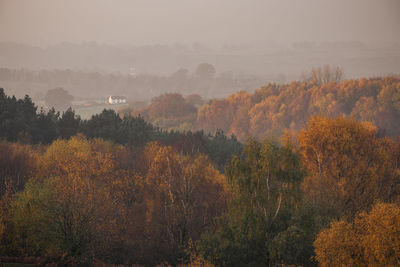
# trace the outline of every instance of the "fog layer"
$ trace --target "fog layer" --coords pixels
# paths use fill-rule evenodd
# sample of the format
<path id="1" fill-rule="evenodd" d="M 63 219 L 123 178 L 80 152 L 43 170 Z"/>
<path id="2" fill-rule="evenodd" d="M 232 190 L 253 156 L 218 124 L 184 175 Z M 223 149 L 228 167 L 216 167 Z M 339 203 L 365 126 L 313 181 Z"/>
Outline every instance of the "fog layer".
<path id="1" fill-rule="evenodd" d="M 289 42 L 306 41 L 352 41 L 375 42 L 400 42 L 399 28 L 400 24 L 400 0 L 304 0 L 300 1 L 288 0 L 242 0 L 238 1 L 226 0 L 168 0 L 120 0 L 116 1 L 104 0 L 71 0 L 67 1 L 51 0 L 0 0 L 0 41 L 20 42 L 38 45 L 48 45 L 65 41 L 73 42 L 92 41 L 113 44 L 132 44 L 137 45 L 159 43 L 163 44 L 200 42 L 225 44 L 234 43 L 248 43 L 272 41 Z"/>

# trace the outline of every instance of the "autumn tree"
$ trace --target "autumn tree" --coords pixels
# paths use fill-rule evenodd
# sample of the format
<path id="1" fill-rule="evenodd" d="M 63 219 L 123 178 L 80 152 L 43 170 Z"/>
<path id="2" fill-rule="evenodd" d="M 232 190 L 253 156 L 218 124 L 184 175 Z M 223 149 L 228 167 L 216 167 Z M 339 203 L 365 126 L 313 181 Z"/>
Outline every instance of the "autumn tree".
<path id="1" fill-rule="evenodd" d="M 133 116 L 142 116 L 150 122 L 164 129 L 169 129 L 178 128 L 176 129 L 185 128 L 182 130 L 188 130 L 191 128 L 191 124 L 193 124 L 196 117 L 197 109 L 194 104 L 184 98 L 181 94 L 175 93 L 167 93 L 160 96 L 152 98 L 150 105 L 146 107 L 141 109 L 135 110 L 130 114 Z"/>
<path id="2" fill-rule="evenodd" d="M 84 262 L 90 262 L 93 257 L 108 259 L 113 255 L 114 251 L 109 248 L 111 244 L 116 245 L 124 242 L 120 231 L 122 226 L 117 223 L 116 218 L 122 218 L 125 210 L 124 204 L 133 198 L 124 193 L 123 188 L 129 189 L 135 192 L 132 187 L 137 182 L 125 171 L 117 168 L 115 157 L 124 148 L 97 140 L 89 141 L 81 135 L 67 140 L 58 140 L 48 147 L 39 164 L 38 170 L 23 192 L 19 193 L 12 204 L 10 234 L 11 243 L 10 247 L 22 254 L 33 255 L 53 255 L 65 253 L 69 256 Z"/>
<path id="3" fill-rule="evenodd" d="M 308 123 L 307 127 L 300 132 L 298 136 L 299 147 L 303 162 L 308 171 L 308 176 L 305 180 L 303 186 L 310 201 L 317 205 L 321 205 L 322 211 L 327 212 L 330 218 L 338 218 L 344 215 L 350 217 L 363 210 L 368 209 L 377 198 L 386 201 L 393 201 L 399 190 L 397 161 L 390 148 L 396 147 L 395 142 L 388 138 L 377 138 L 377 128 L 367 123 L 358 123 L 351 119 L 340 118 L 334 119 L 319 117 L 314 117 Z"/>
<path id="4" fill-rule="evenodd" d="M 6 193 L 8 188 L 14 193 L 23 189 L 25 184 L 31 176 L 35 173 L 36 169 L 37 159 L 37 155 L 31 147 L 27 145 L 23 145 L 15 143 L 0 142 L 0 199 Z"/>
<path id="5" fill-rule="evenodd" d="M 231 123 L 232 123 L 234 115 L 233 111 L 233 107 L 225 100 L 215 100 L 210 103 L 206 104 L 199 108 L 198 112 L 197 117 L 196 127 L 199 129 L 203 129 L 207 132 L 214 133 L 219 129 L 225 132 L 229 132 Z"/>
<path id="6" fill-rule="evenodd" d="M 4 142 L 0 142 L 0 253 L 4 255 L 5 253 L 9 251 L 10 231 L 10 215 L 9 217 L 12 202 L 15 197 L 15 194 L 23 190 L 31 176 L 35 173 L 38 156 L 36 152 L 29 146 L 16 143 L 9 143 L 2 141 Z"/>
<path id="7" fill-rule="evenodd" d="M 157 97 L 153 98 L 150 106 L 147 112 L 149 118 L 153 119 L 162 117 L 165 118 L 179 117 L 188 115 L 188 114 L 196 112 L 196 108 L 191 104 L 187 102 L 180 94 L 172 93 L 168 93 Z"/>
<path id="8" fill-rule="evenodd" d="M 205 230 L 213 227 L 214 218 L 219 216 L 225 205 L 223 177 L 214 167 L 206 156 L 200 155 L 195 157 L 181 156 L 170 146 L 161 146 L 156 143 L 151 143 L 146 146 L 144 154 L 148 167 L 145 177 L 145 200 L 147 204 L 147 228 L 146 232 L 149 239 L 147 243 L 142 245 L 148 247 L 150 255 L 152 251 L 158 251 L 157 255 L 153 255 L 153 264 L 163 260 L 173 263 L 185 256 L 185 251 L 190 241 L 195 242 Z"/>
<path id="9" fill-rule="evenodd" d="M 373 206 L 370 212 L 362 212 L 351 222 L 342 221 L 334 222 L 326 229 L 319 233 L 315 241 L 316 258 L 321 266 L 396 266 L 400 264 L 400 209 L 398 205 L 392 204 L 379 203 Z"/>

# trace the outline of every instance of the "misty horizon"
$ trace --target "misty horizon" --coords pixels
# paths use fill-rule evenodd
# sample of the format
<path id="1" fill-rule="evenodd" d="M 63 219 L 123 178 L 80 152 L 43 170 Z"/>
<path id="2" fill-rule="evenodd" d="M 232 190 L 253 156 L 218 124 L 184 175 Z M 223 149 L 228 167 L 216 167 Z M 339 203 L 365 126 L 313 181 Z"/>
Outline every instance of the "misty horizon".
<path id="1" fill-rule="evenodd" d="M 400 0 L 377 1 L 373 0 L 334 1 L 324 0 L 285 1 L 269 0 L 230 1 L 226 0 L 213 1 L 175 0 L 171 1 L 151 0 L 147 1 L 131 0 L 110 1 L 106 0 L 59 1 L 49 0 L 0 0 L 0 68 L 3 75 L 0 79 L 1 84 L 9 93 L 23 95 L 27 93 L 40 95 L 47 90 L 58 87 L 66 88 L 76 96 L 92 97 L 101 86 L 109 85 L 102 89 L 104 95 L 111 93 L 135 96 L 142 99 L 149 99 L 156 94 L 175 92 L 187 94 L 196 92 L 208 98 L 223 97 L 241 90 L 252 91 L 270 82 L 285 83 L 302 79 L 302 74 L 316 67 L 327 65 L 338 66 L 344 70 L 344 78 L 351 79 L 398 74 L 400 67 L 400 37 L 398 30 L 400 23 Z M 196 68 L 203 63 L 211 64 L 215 69 L 215 79 L 204 84 L 195 77 Z M 110 82 L 98 85 L 99 77 Z M 140 80 L 151 80 L 152 85 L 146 84 Z M 134 77 L 136 85 L 128 84 Z M 39 82 L 34 79 L 39 76 L 43 76 Z"/>
<path id="2" fill-rule="evenodd" d="M 379 43 L 400 43 L 398 28 L 400 24 L 400 2 L 396 0 L 375 1 L 377 0 L 331 1 L 310 0 L 304 1 L 261 1 L 257 0 L 245 1 L 212 0 L 198 1 L 185 1 L 181 0 L 169 1 L 125 1 L 90 0 L 82 1 L 61 1 L 41 0 L 37 1 L 15 0 L 0 0 L 0 41 L 21 43 L 43 47 L 65 42 L 78 43 L 93 42 L 112 45 L 139 45 L 160 44 L 165 45 L 202 43 L 210 45 L 284 44 L 308 41 L 313 42 L 348 42 Z"/>

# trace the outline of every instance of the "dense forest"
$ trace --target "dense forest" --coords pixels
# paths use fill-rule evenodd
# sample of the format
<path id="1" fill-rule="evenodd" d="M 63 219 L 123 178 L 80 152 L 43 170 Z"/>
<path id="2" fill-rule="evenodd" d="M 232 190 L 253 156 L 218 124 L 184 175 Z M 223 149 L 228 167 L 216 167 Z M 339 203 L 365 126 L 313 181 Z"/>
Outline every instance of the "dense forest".
<path id="1" fill-rule="evenodd" d="M 221 130 L 230 135 L 235 135 L 240 141 L 245 142 L 248 136 L 253 136 L 259 140 L 271 136 L 279 137 L 287 130 L 297 132 L 304 127 L 310 118 L 317 115 L 333 118 L 342 116 L 351 117 L 359 121 L 367 121 L 377 126 L 380 134 L 396 137 L 400 134 L 400 76 L 341 81 L 334 78 L 337 72 L 333 69 L 324 74 L 323 68 L 317 68 L 313 70 L 314 74 L 306 75 L 304 81 L 294 81 L 289 84 L 268 84 L 252 93 L 243 91 L 231 95 L 225 99 L 215 99 L 199 107 L 192 103 L 196 96 L 191 96 L 186 99 L 176 94 L 165 94 L 152 100 L 151 104 L 144 108 L 131 111 L 127 110 L 121 111 L 121 113 L 136 116 L 140 114 L 147 120 L 166 129 L 184 129 L 201 130 L 212 133 Z M 202 98 L 197 98 L 200 104 Z"/>
<path id="2" fill-rule="evenodd" d="M 215 133 L 170 131 L 160 129 L 140 116 L 121 116 L 107 109 L 88 120 L 82 120 L 70 109 L 62 113 L 38 110 L 28 95 L 22 99 L 7 96 L 0 90 L 0 247 L 0 254 L 14 260 L 33 259 L 43 265 L 49 262 L 56 262 L 61 265 L 90 266 L 98 262 L 114 264 L 213 266 L 274 266 L 287 265 L 310 266 L 397 266 L 400 260 L 400 141 L 394 138 L 398 133 L 400 78 L 389 77 L 324 83 L 316 81 L 294 82 L 288 85 L 268 85 L 251 94 L 242 92 L 223 100 L 214 100 L 196 109 L 199 97 L 184 98 L 178 95 L 167 95 L 154 100 L 150 109 L 158 108 L 163 99 L 176 98 L 186 108 L 172 114 L 163 109 L 157 114 L 182 117 L 197 112 L 196 126 Z M 244 146 L 233 136 L 227 137 L 224 132 L 245 141 Z"/>
<path id="3" fill-rule="evenodd" d="M 355 118 L 360 121 L 370 121 L 380 129 L 384 130 L 388 135 L 394 137 L 400 134 L 400 108 L 399 104 L 400 98 L 400 79 L 397 75 L 392 77 L 351 80 L 347 80 L 339 83 L 314 81 L 308 82 L 294 82 L 284 85 L 270 84 L 250 94 L 244 92 L 235 94 L 224 100 L 217 100 L 199 109 L 197 120 L 197 127 L 213 132 L 218 128 L 223 129 L 225 132 L 235 134 L 239 140 L 243 140 L 249 135 L 261 138 L 271 135 L 279 135 L 287 128 L 298 132 L 313 115 L 320 115 L 330 117 L 346 116 Z"/>

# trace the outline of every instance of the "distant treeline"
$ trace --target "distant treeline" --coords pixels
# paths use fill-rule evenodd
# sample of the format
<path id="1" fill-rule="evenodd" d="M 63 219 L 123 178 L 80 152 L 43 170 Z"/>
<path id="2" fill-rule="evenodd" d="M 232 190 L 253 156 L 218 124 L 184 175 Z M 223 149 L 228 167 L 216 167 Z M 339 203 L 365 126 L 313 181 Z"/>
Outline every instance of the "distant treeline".
<path id="1" fill-rule="evenodd" d="M 39 100 L 43 98 L 46 91 L 57 87 L 61 87 L 67 90 L 77 99 L 81 98 L 92 99 L 106 98 L 110 95 L 122 95 L 127 97 L 130 102 L 147 100 L 158 95 L 169 92 L 176 92 L 184 95 L 188 95 L 196 93 L 208 98 L 221 97 L 236 91 L 251 88 L 255 88 L 265 83 L 265 80 L 249 75 L 235 75 L 231 72 L 217 74 L 214 66 L 210 64 L 200 63 L 192 74 L 188 69 L 182 68 L 178 69 L 169 76 L 162 76 L 151 74 L 138 74 L 130 75 L 117 73 L 107 74 L 96 72 L 89 72 L 66 70 L 45 70 L 35 71 L 24 69 L 14 69 L 0 68 L 0 81 L 3 87 L 7 88 L 7 93 L 20 96 L 30 94 L 34 99 Z M 208 66 L 205 70 L 201 67 Z"/>
<path id="2" fill-rule="evenodd" d="M 233 134 L 243 141 L 249 135 L 259 138 L 263 138 L 270 135 L 279 136 L 287 129 L 298 132 L 312 116 L 319 115 L 333 118 L 340 116 L 352 117 L 359 121 L 367 121 L 371 122 L 388 135 L 394 137 L 400 135 L 400 77 L 395 75 L 390 77 L 353 80 L 346 80 L 342 82 L 332 82 L 322 83 L 318 80 L 306 82 L 293 82 L 289 84 L 269 84 L 252 93 L 242 92 L 234 94 L 223 100 L 215 100 L 201 107 L 197 115 L 196 128 L 209 132 L 215 132 L 218 128 L 229 134 Z"/>
<path id="3" fill-rule="evenodd" d="M 152 100 L 150 105 L 141 109 L 120 111 L 125 115 L 130 114 L 134 116 L 140 114 L 147 120 L 165 129 L 182 129 L 203 130 L 214 134 L 219 128 L 229 135 L 234 134 L 243 143 L 249 135 L 260 140 L 268 136 L 274 136 L 278 137 L 286 130 L 298 132 L 312 116 L 319 115 L 333 118 L 341 116 L 352 117 L 359 121 L 366 121 L 371 122 L 379 128 L 379 133 L 393 137 L 400 135 L 400 77 L 396 76 L 354 80 L 336 81 L 339 70 L 334 69 L 331 75 L 318 74 L 318 69 L 312 69 L 316 73 L 306 77 L 307 81 L 295 81 L 289 84 L 269 84 L 251 93 L 242 91 L 231 95 L 225 99 L 216 99 L 202 105 L 198 108 L 193 102 L 196 96 L 185 99 L 178 94 L 165 94 Z M 201 104 L 201 98 L 197 97 L 197 102 Z"/>
<path id="4" fill-rule="evenodd" d="M 231 88 L 230 94 L 235 89 L 245 90 L 255 88 L 264 84 L 268 81 L 274 81 L 280 83 L 298 79 L 300 73 L 317 65 L 322 65 L 327 63 L 340 64 L 346 71 L 347 77 L 369 77 L 373 75 L 386 75 L 398 71 L 400 67 L 400 47 L 399 43 L 378 44 L 374 45 L 358 42 L 315 42 L 305 41 L 300 43 L 254 42 L 245 42 L 248 44 L 229 44 L 212 46 L 199 43 L 166 45 L 158 44 L 137 46 L 133 45 L 120 46 L 95 43 L 96 42 L 70 43 L 66 42 L 44 47 L 39 47 L 9 42 L 0 42 L 0 66 L 15 69 L 24 68 L 34 70 L 70 69 L 74 71 L 85 70 L 92 72 L 112 73 L 119 72 L 126 74 L 130 73 L 167 76 L 182 67 L 194 72 L 196 66 L 202 62 L 214 64 L 220 74 L 231 71 L 235 74 L 243 73 L 263 78 L 262 83 L 244 88 Z M 61 86 L 71 92 L 71 88 L 67 88 L 62 84 L 54 84 L 55 88 Z M 162 92 L 177 92 L 168 90 Z"/>

